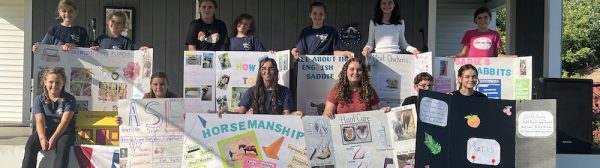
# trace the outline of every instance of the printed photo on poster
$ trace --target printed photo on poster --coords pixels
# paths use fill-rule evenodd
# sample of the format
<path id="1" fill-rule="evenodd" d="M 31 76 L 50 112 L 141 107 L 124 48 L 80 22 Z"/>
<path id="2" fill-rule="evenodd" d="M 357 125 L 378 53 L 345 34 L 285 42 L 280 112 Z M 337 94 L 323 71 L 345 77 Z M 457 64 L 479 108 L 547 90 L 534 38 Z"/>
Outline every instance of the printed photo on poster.
<path id="1" fill-rule="evenodd" d="M 214 53 L 203 53 L 202 60 L 202 64 L 203 68 L 212 69 L 213 67 L 213 63 Z"/>
<path id="2" fill-rule="evenodd" d="M 219 79 L 217 84 L 217 88 L 224 90 L 226 90 L 229 83 L 230 77 L 229 75 L 224 75 L 226 74 L 222 75 Z"/>
<path id="3" fill-rule="evenodd" d="M 234 108 L 239 106 L 238 105 L 247 89 L 249 88 L 247 87 L 232 87 L 231 95 L 231 99 L 230 108 Z"/>
<path id="4" fill-rule="evenodd" d="M 118 12 L 123 12 L 126 16 L 126 22 L 124 26 L 124 31 L 120 34 L 125 37 L 126 37 L 135 42 L 134 39 L 134 34 L 133 29 L 134 31 L 133 20 L 134 12 L 133 8 L 110 7 L 105 7 L 105 19 L 106 23 L 108 23 L 110 19 L 109 16 L 113 15 L 113 13 Z M 106 32 L 104 33 L 109 34 L 109 29 L 105 27 Z M 103 24 L 106 25 L 108 25 L 107 24 Z"/>
<path id="5" fill-rule="evenodd" d="M 227 110 L 227 98 L 224 94 L 223 96 L 219 96 L 216 100 L 217 104 L 217 110 L 219 111 L 223 110 Z"/>
<path id="6" fill-rule="evenodd" d="M 243 163 L 244 158 L 250 158 L 259 160 L 263 160 L 262 159 L 261 149 L 259 145 L 258 140 L 254 131 L 250 131 L 227 139 L 222 140 L 217 143 L 218 147 L 221 157 L 222 161 L 226 162 L 228 165 L 232 165 L 235 167 L 240 167 Z"/>
<path id="7" fill-rule="evenodd" d="M 397 157 L 399 167 L 397 168 L 414 168 L 415 166 L 415 153 L 406 153 L 408 154 L 404 154 L 396 155 L 396 159 Z"/>
<path id="8" fill-rule="evenodd" d="M 201 89 L 197 87 L 190 87 L 192 88 L 187 88 L 183 89 L 185 90 L 185 98 L 199 98 L 201 95 Z"/>
<path id="9" fill-rule="evenodd" d="M 526 60 L 519 60 L 520 64 L 520 68 L 519 66 L 520 71 L 520 75 L 527 75 L 527 64 Z"/>
<path id="10" fill-rule="evenodd" d="M 91 69 L 87 68 L 77 68 L 73 67 L 72 69 L 71 67 L 71 75 L 70 73 L 71 78 L 70 93 L 71 93 L 75 96 L 91 96 L 91 81 L 92 77 L 91 73 Z"/>
<path id="11" fill-rule="evenodd" d="M 121 99 L 126 99 L 127 91 L 127 83 L 106 82 L 100 82 L 99 87 L 98 100 L 102 102 L 112 102 L 117 101 Z"/>
<path id="12" fill-rule="evenodd" d="M 444 60 L 442 61 L 440 61 L 440 67 L 439 76 L 447 76 L 448 62 L 449 61 Z"/>
<path id="13" fill-rule="evenodd" d="M 344 145 L 349 144 L 356 144 L 363 143 L 372 142 L 372 138 L 370 130 L 370 127 L 368 122 L 362 122 L 360 123 L 344 124 L 340 125 L 340 126 L 342 133 L 342 140 Z"/>
<path id="14" fill-rule="evenodd" d="M 410 109 L 403 111 L 399 111 L 395 113 L 395 118 L 391 118 L 392 122 L 394 134 L 394 139 L 395 141 L 399 141 L 416 138 L 416 128 L 415 117 L 413 114 L 412 109 Z"/>
<path id="15" fill-rule="evenodd" d="M 186 64 L 189 65 L 201 65 L 201 60 L 198 55 L 186 55 Z"/>
<path id="16" fill-rule="evenodd" d="M 60 61 L 60 57 L 58 53 L 58 50 L 54 49 L 51 49 L 47 48 L 43 50 L 42 57 L 43 55 L 42 60 L 43 60 L 47 62 L 58 62 Z"/>
<path id="17" fill-rule="evenodd" d="M 201 88 L 202 93 L 201 100 L 204 101 L 211 101 L 213 92 L 212 85 L 202 85 Z"/>
<path id="18" fill-rule="evenodd" d="M 305 109 L 306 109 L 305 113 L 310 114 L 322 115 L 324 111 L 325 105 L 325 100 L 321 99 L 311 99 L 313 100 L 309 100 L 306 102 Z"/>
<path id="19" fill-rule="evenodd" d="M 227 69 L 231 67 L 231 62 L 230 57 L 228 53 L 223 53 L 225 54 L 218 55 L 221 66 L 222 70 L 223 70 Z"/>

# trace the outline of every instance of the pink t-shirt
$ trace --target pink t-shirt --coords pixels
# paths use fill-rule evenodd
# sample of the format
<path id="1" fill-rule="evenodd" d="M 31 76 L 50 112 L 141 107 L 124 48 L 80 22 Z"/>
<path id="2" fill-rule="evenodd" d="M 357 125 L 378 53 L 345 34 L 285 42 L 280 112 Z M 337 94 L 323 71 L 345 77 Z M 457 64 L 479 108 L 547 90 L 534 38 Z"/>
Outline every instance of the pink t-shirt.
<path id="1" fill-rule="evenodd" d="M 484 32 L 480 32 L 476 30 L 470 30 L 465 33 L 461 42 L 462 46 L 469 44 L 469 50 L 468 57 L 496 57 L 498 53 L 497 52 L 498 48 L 501 48 L 502 44 L 501 38 L 499 33 L 495 30 L 491 30 Z"/>

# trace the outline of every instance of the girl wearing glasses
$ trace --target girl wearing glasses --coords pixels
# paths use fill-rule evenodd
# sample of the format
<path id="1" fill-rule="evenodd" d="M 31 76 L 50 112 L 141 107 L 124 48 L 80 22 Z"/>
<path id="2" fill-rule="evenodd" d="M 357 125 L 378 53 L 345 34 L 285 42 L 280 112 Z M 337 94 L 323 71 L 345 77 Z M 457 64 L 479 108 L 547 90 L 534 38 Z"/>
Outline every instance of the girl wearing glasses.
<path id="1" fill-rule="evenodd" d="M 302 115 L 302 111 L 295 111 L 291 94 L 291 92 L 288 88 L 277 83 L 279 74 L 275 60 L 271 58 L 266 58 L 260 61 L 260 69 L 259 69 L 255 86 L 249 88 L 242 97 L 238 105 L 239 107 L 232 112 L 242 114 L 247 113 L 251 108 L 253 114 L 298 115 Z M 219 115 L 225 112 L 223 111 L 219 111 Z"/>

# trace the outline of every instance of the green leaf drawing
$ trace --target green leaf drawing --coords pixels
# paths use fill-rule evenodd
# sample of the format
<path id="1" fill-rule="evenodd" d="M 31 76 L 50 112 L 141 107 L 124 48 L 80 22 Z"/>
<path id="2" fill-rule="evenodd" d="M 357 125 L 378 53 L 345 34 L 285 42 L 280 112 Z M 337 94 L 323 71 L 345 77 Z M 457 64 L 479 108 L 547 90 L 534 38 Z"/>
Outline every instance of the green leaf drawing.
<path id="1" fill-rule="evenodd" d="M 425 133 L 425 139 L 424 143 L 428 148 L 431 152 L 432 154 L 436 155 L 440 153 L 442 149 L 441 145 L 434 140 L 432 136 L 427 133 Z"/>

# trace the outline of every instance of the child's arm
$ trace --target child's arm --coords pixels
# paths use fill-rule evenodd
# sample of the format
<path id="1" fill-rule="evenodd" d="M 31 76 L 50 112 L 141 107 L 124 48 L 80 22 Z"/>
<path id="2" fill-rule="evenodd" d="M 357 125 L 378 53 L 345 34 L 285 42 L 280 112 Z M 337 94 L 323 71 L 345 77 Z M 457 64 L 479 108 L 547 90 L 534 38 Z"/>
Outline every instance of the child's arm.
<path id="1" fill-rule="evenodd" d="M 41 112 L 34 114 L 34 116 L 36 124 L 36 133 L 38 134 L 39 142 L 40 140 L 41 149 L 42 151 L 46 151 L 50 149 L 49 148 L 48 140 L 45 134 L 46 133 L 45 126 L 45 117 L 43 113 Z"/>
<path id="2" fill-rule="evenodd" d="M 467 53 L 469 49 L 469 45 L 467 44 L 466 43 L 458 54 L 456 54 L 456 57 L 466 57 L 467 55 Z"/>
<path id="3" fill-rule="evenodd" d="M 334 115 L 335 111 L 337 105 L 329 101 L 326 101 L 325 107 L 324 109 L 323 116 L 327 117 L 331 119 L 334 119 Z"/>
<path id="4" fill-rule="evenodd" d="M 373 47 L 375 43 L 374 41 L 375 31 L 375 26 L 373 21 L 371 19 L 369 26 L 369 34 L 367 42 L 361 53 L 363 56 L 367 56 L 371 51 L 374 47 Z"/>
<path id="5" fill-rule="evenodd" d="M 56 129 L 56 130 L 52 136 L 49 141 L 49 150 L 54 149 L 55 145 L 56 147 L 56 142 L 61 135 L 66 131 L 66 127 L 68 126 L 74 115 L 74 112 L 70 111 L 69 111 L 62 113 L 62 117 L 60 122 Z"/>
<path id="6" fill-rule="evenodd" d="M 354 53 L 350 51 L 334 51 L 334 55 L 339 56 L 347 56 L 351 58 L 354 58 Z"/>

